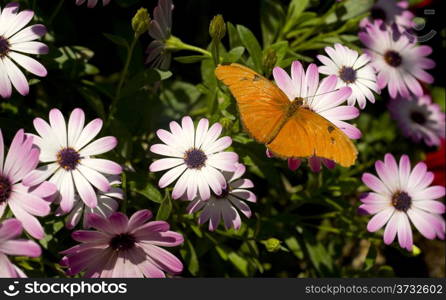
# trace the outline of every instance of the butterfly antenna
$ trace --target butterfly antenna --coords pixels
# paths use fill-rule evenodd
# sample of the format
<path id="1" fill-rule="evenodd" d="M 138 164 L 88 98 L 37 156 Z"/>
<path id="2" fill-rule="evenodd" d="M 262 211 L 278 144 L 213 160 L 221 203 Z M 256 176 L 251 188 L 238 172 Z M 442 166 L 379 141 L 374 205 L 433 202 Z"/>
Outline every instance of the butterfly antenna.
<path id="1" fill-rule="evenodd" d="M 340 88 L 327 92 L 315 95 L 305 97 L 301 98 L 308 101 L 306 102 L 310 101 L 309 105 L 311 106 L 313 103 L 315 97 L 321 96 L 332 93 L 332 92 L 336 92 L 340 90 Z M 310 99 L 311 97 L 311 101 Z"/>

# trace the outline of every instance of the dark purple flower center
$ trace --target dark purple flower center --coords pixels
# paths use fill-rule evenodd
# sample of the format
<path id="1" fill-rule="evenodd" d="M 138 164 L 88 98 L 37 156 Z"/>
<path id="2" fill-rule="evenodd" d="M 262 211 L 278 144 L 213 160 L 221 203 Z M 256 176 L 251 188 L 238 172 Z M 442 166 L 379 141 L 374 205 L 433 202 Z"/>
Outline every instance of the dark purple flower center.
<path id="1" fill-rule="evenodd" d="M 388 65 L 393 66 L 391 67 L 396 67 L 400 66 L 402 62 L 402 58 L 400 54 L 397 52 L 392 50 L 388 50 L 384 55 L 384 59 Z"/>
<path id="2" fill-rule="evenodd" d="M 113 250 L 118 251 L 123 251 L 131 249 L 134 247 L 136 240 L 134 236 L 130 234 L 126 233 L 122 233 L 113 237 L 110 241 L 109 245 Z"/>
<path id="3" fill-rule="evenodd" d="M 57 153 L 57 161 L 61 167 L 65 169 L 66 170 L 74 170 L 78 164 L 80 160 L 80 155 L 77 151 L 72 148 L 68 147 L 61 150 Z"/>
<path id="4" fill-rule="evenodd" d="M 354 83 L 356 80 L 356 71 L 352 68 L 343 66 L 339 71 L 339 77 L 346 83 Z"/>
<path id="5" fill-rule="evenodd" d="M 379 7 L 375 7 L 371 9 L 370 15 L 373 20 L 381 20 L 386 21 L 386 17 L 387 18 L 385 10 Z"/>
<path id="6" fill-rule="evenodd" d="M 193 148 L 185 152 L 184 159 L 184 160 L 188 168 L 198 169 L 202 168 L 205 164 L 207 157 L 205 153 L 202 150 Z"/>
<path id="7" fill-rule="evenodd" d="M 1 175 L 0 176 L 0 204 L 8 200 L 11 193 L 12 187 L 11 183 L 10 183 L 9 179 Z"/>
<path id="8" fill-rule="evenodd" d="M 0 37 L 0 58 L 5 56 L 9 51 L 10 47 L 8 40 L 1 36 Z"/>
<path id="9" fill-rule="evenodd" d="M 418 111 L 412 111 L 410 115 L 411 120 L 416 123 L 422 125 L 426 124 L 427 120 L 427 119 L 424 114 Z"/>
<path id="10" fill-rule="evenodd" d="M 215 195 L 215 198 L 219 199 L 223 199 L 227 198 L 228 194 L 229 196 L 230 188 L 228 184 L 227 184 L 226 188 L 222 189 L 222 193 L 219 195 Z"/>
<path id="11" fill-rule="evenodd" d="M 399 191 L 401 192 L 396 192 L 392 197 L 392 204 L 395 208 L 396 209 L 400 211 L 407 212 L 408 209 L 410 209 L 412 203 L 412 199 L 411 198 L 406 192 L 403 192 Z"/>

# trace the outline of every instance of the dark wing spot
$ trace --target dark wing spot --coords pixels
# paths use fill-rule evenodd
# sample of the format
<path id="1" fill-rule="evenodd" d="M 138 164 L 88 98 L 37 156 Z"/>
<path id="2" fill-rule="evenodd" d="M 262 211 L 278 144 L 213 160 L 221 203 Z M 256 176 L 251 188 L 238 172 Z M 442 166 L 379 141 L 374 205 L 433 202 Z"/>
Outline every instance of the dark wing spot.
<path id="1" fill-rule="evenodd" d="M 327 128 L 328 132 L 330 133 L 336 129 L 331 125 L 330 124 Z"/>
<path id="2" fill-rule="evenodd" d="M 331 139 L 331 143 L 334 144 L 335 144 L 335 140 L 336 142 L 335 138 L 329 138 Z"/>
<path id="3" fill-rule="evenodd" d="M 253 81 L 259 81 L 261 78 L 259 75 L 255 74 L 253 78 Z"/>
<path id="4" fill-rule="evenodd" d="M 241 81 L 245 81 L 249 79 L 247 77 L 243 77 L 239 80 Z"/>

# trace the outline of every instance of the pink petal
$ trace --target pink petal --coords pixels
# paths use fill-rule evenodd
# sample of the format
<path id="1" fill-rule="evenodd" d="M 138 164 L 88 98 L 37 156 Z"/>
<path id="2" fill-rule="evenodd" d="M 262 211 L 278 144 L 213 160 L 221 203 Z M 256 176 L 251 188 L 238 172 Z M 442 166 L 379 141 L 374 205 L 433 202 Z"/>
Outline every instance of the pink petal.
<path id="1" fill-rule="evenodd" d="M 47 71 L 45 67 L 40 63 L 36 60 L 27 56 L 20 54 L 16 52 L 10 52 L 9 51 L 8 56 L 21 66 L 28 71 L 33 74 L 41 77 L 45 77 L 47 75 Z"/>
<path id="2" fill-rule="evenodd" d="M 394 213 L 395 209 L 392 207 L 388 207 L 388 208 L 381 211 L 379 213 L 372 217 L 367 226 L 367 230 L 371 232 L 374 232 L 380 229 L 385 225 L 392 215 Z"/>
<path id="3" fill-rule="evenodd" d="M 72 173 L 77 192 L 78 192 L 80 197 L 88 207 L 95 208 L 97 205 L 97 197 L 91 185 L 79 171 L 75 170 Z"/>
<path id="4" fill-rule="evenodd" d="M 108 136 L 99 139 L 95 141 L 88 145 L 79 152 L 82 156 L 98 155 L 104 153 L 105 153 L 115 148 L 118 142 L 116 138 L 112 136 Z"/>

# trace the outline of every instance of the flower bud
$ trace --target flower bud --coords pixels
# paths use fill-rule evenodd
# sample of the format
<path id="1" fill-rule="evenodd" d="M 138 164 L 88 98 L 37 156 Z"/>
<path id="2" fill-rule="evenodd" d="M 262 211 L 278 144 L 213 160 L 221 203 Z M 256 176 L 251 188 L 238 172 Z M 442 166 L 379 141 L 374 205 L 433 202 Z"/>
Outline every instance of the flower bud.
<path id="1" fill-rule="evenodd" d="M 147 9 L 145 8 L 140 8 L 132 19 L 132 27 L 134 31 L 136 36 L 139 36 L 147 31 L 148 31 L 150 24 L 151 19 Z"/>
<path id="2" fill-rule="evenodd" d="M 209 27 L 209 33 L 213 40 L 220 40 L 225 36 L 226 30 L 226 25 L 222 16 L 223 15 L 216 15 L 212 20 Z"/>
<path id="3" fill-rule="evenodd" d="M 277 62 L 277 55 L 275 50 L 271 48 L 267 48 L 263 56 L 263 61 L 262 61 L 265 73 L 265 74 L 268 78 L 271 73 Z"/>
<path id="4" fill-rule="evenodd" d="M 281 241 L 275 238 L 270 238 L 261 242 L 265 245 L 265 246 L 268 252 L 276 252 L 280 250 L 281 248 Z"/>

